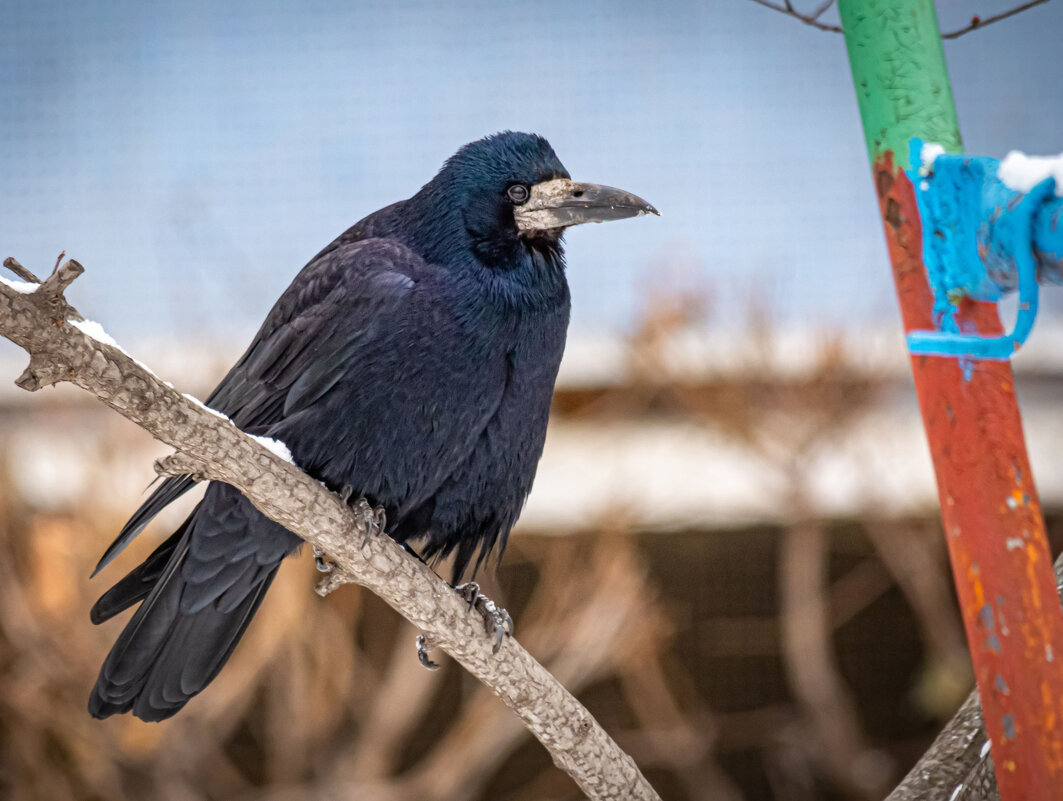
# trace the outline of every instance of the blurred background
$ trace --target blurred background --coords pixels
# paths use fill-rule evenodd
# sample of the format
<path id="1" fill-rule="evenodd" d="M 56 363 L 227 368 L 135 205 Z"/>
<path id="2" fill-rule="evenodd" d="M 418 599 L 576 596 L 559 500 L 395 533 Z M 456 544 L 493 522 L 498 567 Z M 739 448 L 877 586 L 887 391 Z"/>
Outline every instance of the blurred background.
<path id="1" fill-rule="evenodd" d="M 515 614 L 519 639 L 586 703 L 667 800 L 880 799 L 912 763 L 972 686 L 939 527 L 934 482 L 912 391 L 843 40 L 748 2 L 290 2 L 3 2 L 0 30 L 0 251 L 43 273 L 62 249 L 87 267 L 70 300 L 180 390 L 204 397 L 242 350 L 271 304 L 306 260 L 359 217 L 416 191 L 461 144 L 505 128 L 547 135 L 574 178 L 621 186 L 651 200 L 665 216 L 574 230 L 567 241 L 574 320 L 537 484 L 499 572 L 485 577 L 486 590 Z M 122 621 L 92 628 L 87 615 L 94 598 L 177 524 L 189 506 L 169 510 L 102 579 L 89 583 L 91 566 L 140 499 L 162 447 L 142 431 L 68 386 L 29 395 L 12 386 L 25 356 L 0 342 L 0 383 L 0 795 L 14 799 L 364 799 L 441 801 L 579 799 L 578 791 L 502 704 L 451 663 L 430 674 L 414 658 L 414 630 L 375 597 L 349 585 L 323 601 L 311 592 L 316 573 L 308 555 L 287 564 L 228 668 L 176 720 L 160 725 L 87 717 L 86 696 Z M 945 45 L 967 150 L 982 155 L 1059 152 L 1063 115 L 1059 83 L 1043 67 L 1057 59 L 1063 4 L 1051 2 Z M 1063 292 L 1049 290 L 1037 330 L 1015 364 L 1029 444 L 1054 546 L 1063 544 L 1063 415 Z M 1004 10 L 1013 2 L 940 0 L 943 30 Z"/>

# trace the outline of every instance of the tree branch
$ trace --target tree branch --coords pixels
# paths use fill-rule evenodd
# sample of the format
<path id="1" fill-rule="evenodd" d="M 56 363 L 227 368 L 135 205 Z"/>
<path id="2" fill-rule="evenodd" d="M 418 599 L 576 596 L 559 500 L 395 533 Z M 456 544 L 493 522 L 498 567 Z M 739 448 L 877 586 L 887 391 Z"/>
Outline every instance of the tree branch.
<path id="1" fill-rule="evenodd" d="M 810 13 L 806 14 L 797 11 L 789 0 L 785 0 L 782 6 L 768 0 L 752 0 L 752 2 L 794 18 L 811 27 L 830 32 L 843 33 L 842 26 L 820 22 L 819 18 L 834 4 L 834 0 L 826 0 Z M 1016 7 L 984 19 L 977 15 L 973 16 L 969 24 L 962 28 L 941 34 L 941 38 L 948 40 L 956 39 L 966 34 L 1020 13 L 1041 4 L 1048 2 L 1048 0 L 1031 0 Z"/>
<path id="2" fill-rule="evenodd" d="M 31 363 L 16 383 L 30 391 L 62 381 L 74 383 L 178 451 L 157 464 L 159 473 L 192 473 L 204 479 L 222 481 L 239 489 L 264 514 L 323 551 L 336 566 L 326 581 L 330 587 L 352 580 L 376 593 L 495 693 L 549 751 L 556 765 L 569 774 L 590 799 L 660 799 L 630 757 L 621 750 L 590 714 L 550 673 L 510 637 L 496 655 L 478 617 L 430 568 L 410 556 L 387 536 L 379 536 L 375 513 L 364 501 L 351 508 L 293 465 L 190 396 L 184 396 L 124 352 L 96 324 L 85 321 L 64 299 L 63 291 L 84 270 L 75 260 L 67 261 L 42 282 L 11 259 L 6 263 L 26 283 L 0 279 L 0 333 L 28 351 Z"/>

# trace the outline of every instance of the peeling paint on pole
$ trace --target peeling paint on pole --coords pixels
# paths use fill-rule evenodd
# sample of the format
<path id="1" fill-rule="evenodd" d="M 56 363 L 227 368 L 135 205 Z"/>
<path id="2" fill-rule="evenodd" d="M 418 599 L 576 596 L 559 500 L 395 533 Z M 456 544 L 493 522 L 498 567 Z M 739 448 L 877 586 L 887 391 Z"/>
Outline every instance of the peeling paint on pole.
<path id="1" fill-rule="evenodd" d="M 913 355 L 912 369 L 936 473 L 949 552 L 990 739 L 1002 801 L 1047 801 L 1058 796 L 1063 785 L 1063 616 L 1057 598 L 1041 509 L 1028 462 L 1010 362 Z M 884 228 L 906 331 L 934 329 L 934 300 L 923 263 L 921 229 L 913 185 L 903 170 L 909 168 L 909 141 L 916 137 L 943 145 L 948 152 L 960 152 L 961 142 L 932 0 L 838 0 Z M 955 319 L 961 330 L 984 335 L 999 335 L 1002 330 L 995 303 L 960 299 Z"/>

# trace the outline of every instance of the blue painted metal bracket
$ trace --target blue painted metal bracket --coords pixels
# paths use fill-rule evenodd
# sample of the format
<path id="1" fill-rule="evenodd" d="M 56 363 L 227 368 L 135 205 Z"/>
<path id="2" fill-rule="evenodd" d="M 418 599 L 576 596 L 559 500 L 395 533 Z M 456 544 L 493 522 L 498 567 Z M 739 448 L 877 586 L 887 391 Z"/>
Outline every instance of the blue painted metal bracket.
<path id="1" fill-rule="evenodd" d="M 1025 193 L 1011 188 L 998 178 L 999 162 L 991 158 L 941 154 L 924 167 L 922 140 L 912 139 L 909 177 L 914 186 L 922 224 L 924 263 L 934 297 L 935 331 L 910 331 L 907 347 L 912 354 L 1008 361 L 1032 330 L 1038 308 L 1040 283 L 1063 283 L 1063 198 L 1055 196 L 1055 180 L 1047 178 Z M 1017 289 L 1019 294 L 1018 314 L 1012 332 L 998 337 L 987 337 L 960 330 L 954 315 L 961 300 L 998 301 L 1004 294 Z"/>

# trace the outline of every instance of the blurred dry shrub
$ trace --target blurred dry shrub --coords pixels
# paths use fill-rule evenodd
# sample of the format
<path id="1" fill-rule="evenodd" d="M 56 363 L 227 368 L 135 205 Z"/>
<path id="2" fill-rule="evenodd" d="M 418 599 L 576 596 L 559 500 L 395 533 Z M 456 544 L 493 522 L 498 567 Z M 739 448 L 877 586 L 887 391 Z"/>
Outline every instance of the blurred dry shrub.
<path id="1" fill-rule="evenodd" d="M 173 721 L 151 726 L 125 716 L 95 722 L 84 711 L 88 690 L 121 622 L 93 628 L 86 613 L 101 585 L 86 581 L 97 554 L 121 520 L 109 509 L 81 508 L 77 516 L 36 514 L 14 499 L 5 481 L 0 510 L 0 784 L 11 799 L 110 799 L 306 798 L 441 799 L 478 798 L 528 739 L 522 724 L 501 703 L 447 659 L 441 672 L 424 671 L 414 656 L 414 630 L 378 600 L 351 586 L 322 601 L 310 591 L 316 577 L 311 558 L 294 559 L 280 574 L 253 626 L 219 678 Z M 511 552 L 512 606 L 521 624 L 520 640 L 574 691 L 641 661 L 669 639 L 669 629 L 628 536 L 604 534 L 590 540 L 556 539 L 520 542 Z M 542 786 L 559 797 L 579 797 L 566 778 L 550 769 Z M 151 546 L 145 541 L 122 564 L 131 564 Z M 533 798 L 516 787 L 500 798 Z"/>

